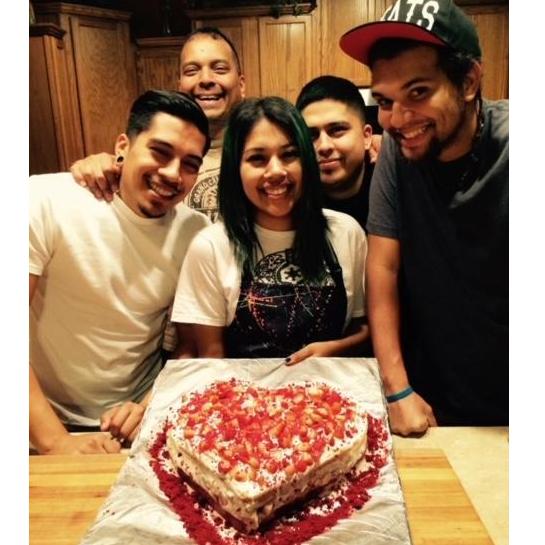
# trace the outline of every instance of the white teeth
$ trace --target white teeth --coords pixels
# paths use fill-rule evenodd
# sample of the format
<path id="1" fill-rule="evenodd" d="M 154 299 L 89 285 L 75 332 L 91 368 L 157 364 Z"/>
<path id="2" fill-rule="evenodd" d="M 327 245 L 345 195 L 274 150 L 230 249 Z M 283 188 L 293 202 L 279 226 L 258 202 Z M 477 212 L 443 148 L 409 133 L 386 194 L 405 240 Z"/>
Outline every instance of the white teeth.
<path id="1" fill-rule="evenodd" d="M 164 198 L 171 198 L 179 194 L 179 191 L 176 191 L 168 188 L 156 182 L 152 181 L 151 180 L 149 184 L 151 188 L 151 189 L 160 196 Z"/>
<path id="2" fill-rule="evenodd" d="M 264 189 L 264 190 L 267 195 L 278 196 L 282 195 L 286 193 L 288 189 L 287 186 L 278 186 L 280 187 L 268 188 Z"/>
<path id="3" fill-rule="evenodd" d="M 417 129 L 415 129 L 411 131 L 405 131 L 401 133 L 404 138 L 407 139 L 413 138 L 419 135 L 424 133 L 427 129 L 427 126 L 424 126 Z"/>
<path id="4" fill-rule="evenodd" d="M 212 101 L 219 100 L 220 98 L 220 96 L 198 96 L 196 97 L 198 100 L 205 101 Z"/>

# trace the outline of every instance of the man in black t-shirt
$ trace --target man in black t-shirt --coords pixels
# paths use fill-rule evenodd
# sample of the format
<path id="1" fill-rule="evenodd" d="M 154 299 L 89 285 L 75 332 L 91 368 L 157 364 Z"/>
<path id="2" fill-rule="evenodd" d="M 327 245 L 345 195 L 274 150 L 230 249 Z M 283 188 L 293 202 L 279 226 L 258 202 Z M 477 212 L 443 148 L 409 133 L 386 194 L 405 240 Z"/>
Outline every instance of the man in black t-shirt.
<path id="1" fill-rule="evenodd" d="M 372 127 L 366 122 L 365 103 L 357 87 L 346 79 L 333 76 L 321 76 L 306 83 L 295 102 L 310 130 L 319 165 L 324 196 L 324 207 L 346 213 L 355 218 L 365 230 L 368 211 L 370 181 L 373 169 L 372 158 L 375 151 L 372 147 Z"/>
<path id="2" fill-rule="evenodd" d="M 296 101 L 296 105 L 310 130 L 319 165 L 323 192 L 323 207 L 345 213 L 355 218 L 365 230 L 369 207 L 369 189 L 375 161 L 379 150 L 381 137 L 373 137 L 371 125 L 366 122 L 366 105 L 357 87 L 351 82 L 343 78 L 328 75 L 318 77 L 307 83 L 302 89 Z M 374 355 L 370 338 L 357 354 L 368 358 Z"/>
<path id="3" fill-rule="evenodd" d="M 372 180 L 368 221 L 367 300 L 374 349 L 380 364 L 393 431 L 403 435 L 424 432 L 429 425 L 507 425 L 508 413 L 508 101 L 489 102 L 481 99 L 481 50 L 474 25 L 451 0 L 424 1 L 398 0 L 378 22 L 365 24 L 346 33 L 339 44 L 346 53 L 372 68 L 372 93 L 379 106 L 378 119 L 386 134 Z"/>

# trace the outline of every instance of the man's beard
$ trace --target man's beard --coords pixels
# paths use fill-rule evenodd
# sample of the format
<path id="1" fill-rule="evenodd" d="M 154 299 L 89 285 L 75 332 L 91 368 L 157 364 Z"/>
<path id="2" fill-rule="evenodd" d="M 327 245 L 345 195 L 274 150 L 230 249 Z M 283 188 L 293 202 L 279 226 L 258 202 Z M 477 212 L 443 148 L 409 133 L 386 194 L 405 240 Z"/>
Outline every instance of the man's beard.
<path id="1" fill-rule="evenodd" d="M 417 163 L 432 160 L 438 159 L 442 152 L 455 142 L 462 132 L 468 117 L 469 105 L 464 101 L 462 96 L 460 94 L 458 98 L 459 116 L 456 124 L 451 133 L 441 140 L 436 136 L 432 138 L 426 151 L 420 158 L 408 158 L 404 156 L 409 162 Z M 399 134 L 395 133 L 393 135 L 395 140 L 401 151 L 401 144 L 402 138 Z"/>

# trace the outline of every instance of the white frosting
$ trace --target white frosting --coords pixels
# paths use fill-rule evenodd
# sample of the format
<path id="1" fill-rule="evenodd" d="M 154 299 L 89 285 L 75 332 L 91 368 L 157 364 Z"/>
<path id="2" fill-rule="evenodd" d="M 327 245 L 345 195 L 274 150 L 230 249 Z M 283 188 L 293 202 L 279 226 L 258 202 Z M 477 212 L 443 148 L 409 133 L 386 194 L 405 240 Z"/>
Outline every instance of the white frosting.
<path id="1" fill-rule="evenodd" d="M 290 474 L 283 469 L 271 473 L 261 466 L 255 472 L 254 477 L 243 480 L 236 479 L 233 472 L 222 473 L 218 471 L 218 464 L 222 459 L 215 448 L 199 453 L 199 438 L 188 439 L 184 436 L 185 430 L 182 426 L 176 426 L 169 431 L 167 441 L 170 456 L 177 467 L 186 474 L 215 500 L 221 508 L 238 520 L 249 530 L 256 530 L 262 522 L 270 518 L 280 508 L 306 496 L 309 492 L 335 482 L 355 465 L 365 452 L 367 440 L 367 417 L 351 402 L 356 409 L 350 422 L 351 433 L 343 439 L 335 438 L 333 445 L 327 444 L 317 462 L 310 465 L 303 471 L 296 471 Z M 270 451 L 266 454 L 274 459 L 290 458 L 301 444 L 301 438 L 295 435 L 291 448 L 280 448 Z M 251 397 L 241 405 L 246 409 L 255 405 L 255 400 Z M 281 398 L 275 400 L 280 409 Z"/>

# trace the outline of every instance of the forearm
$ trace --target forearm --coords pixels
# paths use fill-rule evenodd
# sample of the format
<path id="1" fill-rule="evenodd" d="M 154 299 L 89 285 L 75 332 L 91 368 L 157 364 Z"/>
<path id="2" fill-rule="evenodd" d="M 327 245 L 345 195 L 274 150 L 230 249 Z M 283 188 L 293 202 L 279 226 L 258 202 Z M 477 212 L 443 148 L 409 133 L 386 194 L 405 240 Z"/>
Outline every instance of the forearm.
<path id="1" fill-rule="evenodd" d="M 200 358 L 206 357 L 211 358 L 221 358 L 225 357 L 226 353 L 224 342 L 224 328 L 222 327 L 199 325 L 201 324 L 192 324 L 192 331 L 197 352 L 197 356 Z"/>
<path id="2" fill-rule="evenodd" d="M 176 327 L 178 340 L 178 344 L 173 353 L 173 359 L 184 359 L 197 357 L 197 349 L 193 331 L 190 324 L 175 323 Z"/>
<path id="3" fill-rule="evenodd" d="M 389 270 L 383 267 L 369 264 L 367 274 L 367 298 L 369 314 L 369 322 L 374 352 L 380 365 L 384 385 L 387 394 L 400 391 L 409 385 L 402 354 L 400 336 L 400 313 L 398 287 L 398 276 L 397 271 Z"/>
<path id="4" fill-rule="evenodd" d="M 47 454 L 57 444 L 60 439 L 69 435 L 66 429 L 53 410 L 46 397 L 31 366 L 29 364 L 29 429 L 30 441 L 40 454 Z"/>
<path id="5" fill-rule="evenodd" d="M 344 356 L 356 353 L 358 348 L 369 338 L 369 328 L 362 318 L 353 319 L 353 320 L 347 329 L 346 336 L 342 338 L 330 341 L 329 342 L 331 356 Z"/>

